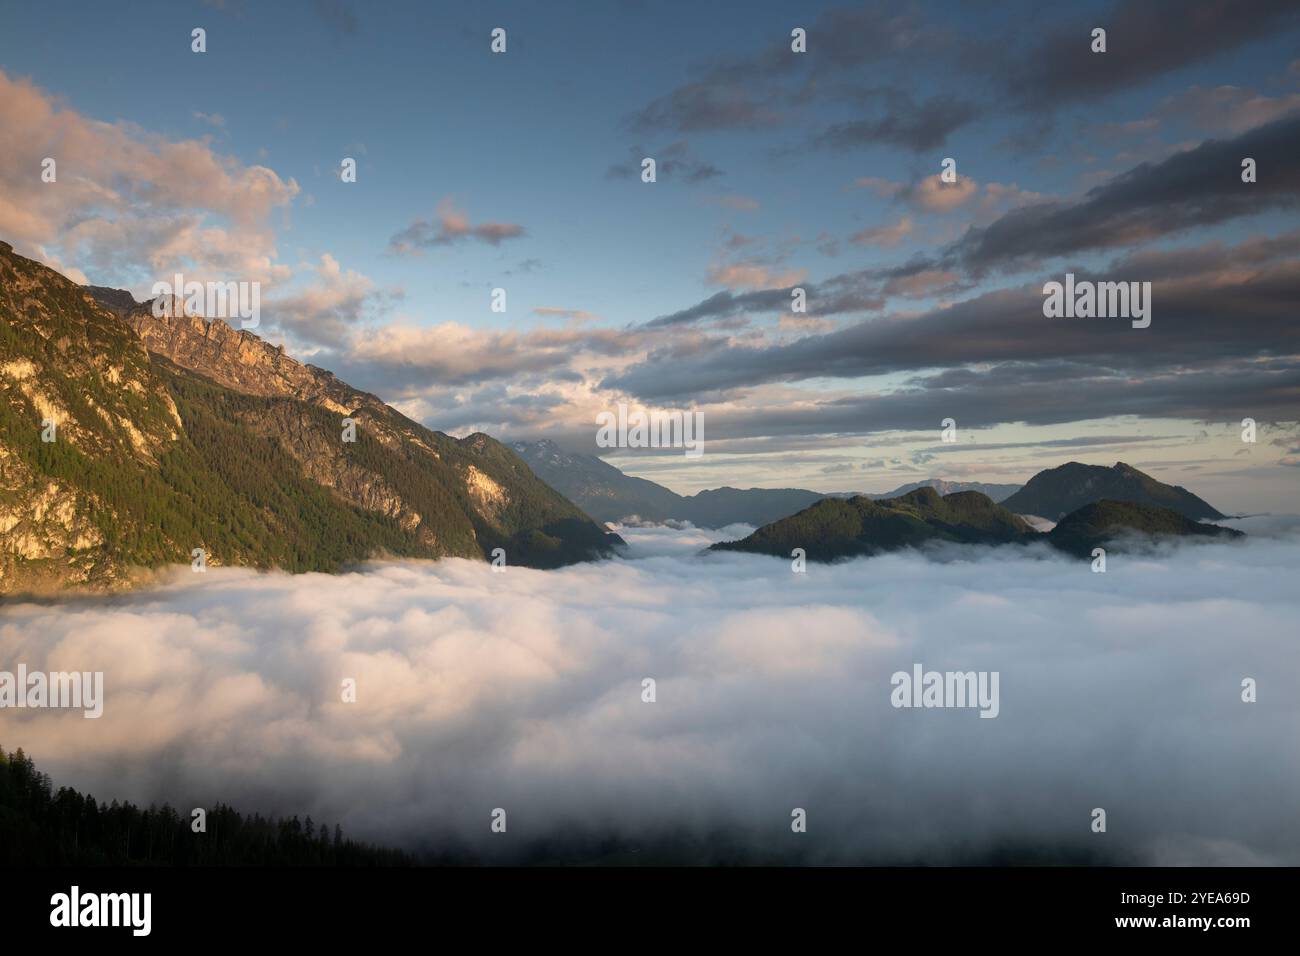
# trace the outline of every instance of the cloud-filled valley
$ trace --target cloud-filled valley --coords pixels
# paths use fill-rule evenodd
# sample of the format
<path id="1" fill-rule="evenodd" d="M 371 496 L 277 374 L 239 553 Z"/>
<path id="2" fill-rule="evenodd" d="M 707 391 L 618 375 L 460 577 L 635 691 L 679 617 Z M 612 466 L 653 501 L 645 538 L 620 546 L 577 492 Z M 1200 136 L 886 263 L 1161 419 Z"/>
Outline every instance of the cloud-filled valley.
<path id="1" fill-rule="evenodd" d="M 741 529 L 621 528 L 632 557 L 546 572 L 459 560 L 378 564 L 342 576 L 265 574 L 217 568 L 116 599 L 11 604 L 0 619 L 0 669 L 104 670 L 106 703 L 98 721 L 71 712 L 5 710 L 0 745 L 25 747 L 55 779 L 106 800 L 169 801 L 183 809 L 227 800 L 244 809 L 340 822 L 351 835 L 412 849 L 429 859 L 778 861 L 811 863 L 1054 860 L 1179 864 L 1300 863 L 1300 828 L 1286 795 L 1300 788 L 1300 656 L 1295 653 L 1300 536 L 1273 519 L 1250 519 L 1246 542 L 1193 546 L 1141 556 L 1112 555 L 1105 575 L 1041 549 L 963 549 L 929 557 L 910 552 L 792 571 L 789 561 L 698 550 Z M 986 721 L 972 709 L 893 709 L 889 676 L 918 662 L 927 669 L 1000 672 L 1000 715 Z M 508 811 L 507 834 L 489 832 L 494 808 Z M 1258 703 L 1241 702 L 1242 678 L 1258 681 Z M 1089 831 L 1094 807 L 1107 809 L 1108 832 Z M 807 810 L 808 833 L 791 833 L 793 808 Z M 342 679 L 357 680 L 357 703 L 341 702 Z M 642 679 L 657 681 L 655 703 L 642 702 Z"/>

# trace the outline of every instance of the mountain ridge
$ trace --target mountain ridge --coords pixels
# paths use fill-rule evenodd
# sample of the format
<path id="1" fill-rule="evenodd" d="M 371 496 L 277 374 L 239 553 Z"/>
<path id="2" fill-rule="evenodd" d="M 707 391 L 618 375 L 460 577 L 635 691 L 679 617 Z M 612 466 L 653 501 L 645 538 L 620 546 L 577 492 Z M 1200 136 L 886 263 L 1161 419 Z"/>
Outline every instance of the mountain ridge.
<path id="1" fill-rule="evenodd" d="M 985 494 L 996 503 L 1001 503 L 1024 485 L 1009 483 L 966 482 L 932 478 L 916 482 L 907 483 L 888 492 L 868 495 L 873 498 L 880 499 L 895 498 L 922 487 L 932 487 L 942 496 L 953 493 L 967 491 L 975 491 Z"/>
<path id="2" fill-rule="evenodd" d="M 741 551 L 787 557 L 800 548 L 809 560 L 826 561 L 859 556 L 869 556 L 905 547 L 936 543 L 1026 543 L 1039 535 L 1025 520 L 979 492 L 969 491 L 940 496 L 934 488 L 923 487 L 891 499 L 873 499 L 862 495 L 847 499 L 824 499 L 794 515 L 761 527 L 742 540 L 713 544 L 710 551 Z"/>
<path id="3" fill-rule="evenodd" d="M 373 556 L 486 558 L 502 547 L 508 563 L 546 567 L 608 555 L 622 542 L 537 477 L 509 448 L 481 433 L 458 439 L 427 428 L 324 370 L 298 362 L 250 332 L 232 328 L 221 320 L 187 316 L 161 319 L 121 290 L 82 286 L 0 243 L 0 540 L 0 592 L 78 587 L 107 590 L 130 586 L 144 569 L 189 562 L 198 548 L 209 563 L 333 571 Z M 345 439 L 344 416 L 355 424 L 354 441 Z"/>
<path id="4" fill-rule="evenodd" d="M 1217 537 L 1232 539 L 1244 536 L 1237 530 L 1199 523 L 1171 509 L 1159 506 L 1104 500 L 1087 504 L 1066 516 L 1048 533 L 1037 532 L 1020 516 L 978 492 L 960 492 L 942 496 L 932 488 L 921 488 L 894 499 L 873 500 L 860 496 L 846 500 L 824 499 L 799 513 L 760 528 L 741 540 L 716 543 L 707 550 L 758 553 L 787 558 L 800 548 L 809 561 L 831 561 L 941 543 L 995 545 L 1045 542 L 1074 556 L 1089 556 L 1094 548 L 1148 544 L 1163 537 Z"/>
<path id="5" fill-rule="evenodd" d="M 543 439 L 536 441 L 515 441 L 511 446 L 542 477 L 598 520 L 614 522 L 634 517 L 650 522 L 687 521 L 698 527 L 716 529 L 739 523 L 759 526 L 793 514 L 822 498 L 851 498 L 861 492 L 819 492 L 796 488 L 742 488 L 726 485 L 684 496 L 652 481 L 627 474 L 597 456 L 566 451 L 552 441 Z M 1020 485 L 994 485 L 931 479 L 903 486 L 890 493 L 866 495 L 873 498 L 893 497 L 922 486 L 937 485 L 953 491 L 994 489 L 1009 494 Z"/>
<path id="6" fill-rule="evenodd" d="M 1087 504 L 1106 499 L 1170 508 L 1193 520 L 1220 519 L 1226 516 L 1195 495 L 1180 486 L 1167 485 L 1121 461 L 1110 467 L 1068 462 L 1062 465 L 1036 473 L 1019 491 L 1002 501 L 1004 505 L 1020 514 L 1029 514 L 1055 521 Z"/>

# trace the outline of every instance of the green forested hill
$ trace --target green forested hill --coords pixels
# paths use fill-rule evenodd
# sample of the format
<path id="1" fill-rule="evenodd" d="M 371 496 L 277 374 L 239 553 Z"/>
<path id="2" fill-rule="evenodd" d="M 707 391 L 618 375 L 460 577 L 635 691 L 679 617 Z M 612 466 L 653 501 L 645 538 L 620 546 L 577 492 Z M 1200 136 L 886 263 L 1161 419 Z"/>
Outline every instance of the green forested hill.
<path id="1" fill-rule="evenodd" d="M 715 550 L 733 550 L 787 556 L 796 548 L 802 548 L 810 560 L 825 560 L 869 554 L 932 542 L 1002 543 L 1032 540 L 1038 535 L 1025 521 L 978 492 L 960 492 L 941 497 L 933 488 L 924 487 L 892 499 L 875 500 L 860 496 L 848 499 L 824 499 L 794 515 L 761 527 L 745 539 L 713 545 Z"/>
<path id="2" fill-rule="evenodd" d="M 1095 547 L 1109 544 L 1119 538 L 1131 539 L 1176 536 L 1231 539 L 1243 537 L 1242 531 L 1197 522 L 1173 509 L 1124 501 L 1103 500 L 1082 507 L 1063 518 L 1047 535 L 1049 541 L 1060 549 L 1079 556 L 1088 556 Z"/>

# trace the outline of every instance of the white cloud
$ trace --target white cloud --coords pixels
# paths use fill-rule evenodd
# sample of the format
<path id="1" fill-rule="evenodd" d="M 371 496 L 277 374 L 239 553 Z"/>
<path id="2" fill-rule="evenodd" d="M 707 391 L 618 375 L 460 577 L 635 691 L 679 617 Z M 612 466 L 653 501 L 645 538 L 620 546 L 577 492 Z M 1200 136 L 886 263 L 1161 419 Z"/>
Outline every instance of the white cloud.
<path id="1" fill-rule="evenodd" d="M 313 343 L 337 346 L 345 343 L 356 326 L 373 310 L 381 306 L 384 296 L 377 292 L 372 281 L 366 276 L 353 270 L 344 270 L 336 258 L 327 253 L 322 255 L 309 285 L 268 302 L 267 306 L 278 326 L 297 340 Z"/>
<path id="2" fill-rule="evenodd" d="M 154 282 L 181 272 L 190 281 L 244 281 L 261 283 L 276 322 L 302 342 L 339 344 L 364 311 L 390 292 L 377 291 L 368 277 L 342 267 L 328 252 L 302 270 L 301 280 L 289 288 L 295 269 L 277 259 L 275 219 L 286 213 L 300 192 L 297 182 L 261 165 L 248 165 L 213 149 L 209 138 L 174 141 L 126 122 L 106 123 L 81 115 L 26 79 L 10 77 L 0 69 L 0 151 L 7 159 L 0 169 L 0 235 L 20 253 L 38 259 L 77 282 L 126 286 L 141 300 L 149 297 Z M 55 161 L 55 182 L 42 182 L 42 162 L 47 157 Z M 194 118 L 219 127 L 224 122 L 220 116 L 195 112 Z"/>
<path id="3" fill-rule="evenodd" d="M 105 671 L 106 706 L 99 721 L 48 711 L 6 712 L 0 743 L 25 747 L 56 780 L 107 799 L 168 800 L 187 808 L 226 799 L 244 808 L 341 822 L 352 835 L 423 849 L 456 849 L 503 861 L 547 838 L 571 846 L 584 835 L 698 837 L 757 859 L 954 862 L 1007 846 L 1125 862 L 1300 862 L 1300 830 L 1292 810 L 1300 790 L 1300 659 L 1294 650 L 1300 539 L 1252 538 L 1247 545 L 1208 545 L 1140 559 L 1112 555 L 1106 575 L 1044 552 L 966 551 L 945 562 L 904 554 L 792 572 L 788 561 L 742 555 L 692 556 L 715 532 L 626 527 L 622 532 L 644 558 L 543 572 L 462 561 L 376 565 L 362 574 L 285 576 L 212 568 L 202 578 L 183 570 L 169 586 L 110 604 L 10 605 L 0 623 L 0 665 Z M 888 703 L 890 675 L 917 662 L 936 670 L 999 670 L 1002 714 L 990 721 L 969 710 L 896 711 Z M 492 808 L 508 809 L 508 839 L 487 833 Z M 794 806 L 808 809 L 809 833 L 791 835 L 788 815 Z M 341 703 L 338 683 L 347 676 L 359 681 L 356 705 Z M 1090 833 L 1090 811 L 1107 808 L 1110 833 Z M 1239 701 L 1244 676 L 1259 680 L 1259 703 Z M 644 677 L 657 679 L 657 703 L 640 701 Z"/>
<path id="4" fill-rule="evenodd" d="M 285 277 L 270 266 L 275 257 L 274 234 L 269 221 L 273 212 L 287 207 L 300 190 L 294 179 L 284 180 L 268 167 L 244 164 L 215 152 L 206 140 L 172 141 L 126 122 L 105 123 L 80 115 L 29 81 L 0 72 L 0 152 L 7 158 L 0 171 L 0 231 L 21 253 L 46 255 L 47 262 L 71 261 L 103 282 L 106 276 L 133 274 L 145 288 L 158 275 L 182 268 L 193 273 L 227 273 L 248 281 L 272 281 Z M 56 160 L 56 181 L 41 181 L 43 159 Z"/>

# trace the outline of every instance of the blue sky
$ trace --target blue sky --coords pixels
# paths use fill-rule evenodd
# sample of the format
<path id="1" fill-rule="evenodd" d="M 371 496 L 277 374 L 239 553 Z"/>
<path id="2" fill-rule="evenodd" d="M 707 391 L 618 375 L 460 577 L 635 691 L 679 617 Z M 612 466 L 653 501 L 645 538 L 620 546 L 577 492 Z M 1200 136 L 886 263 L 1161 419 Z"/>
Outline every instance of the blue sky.
<path id="1" fill-rule="evenodd" d="M 1294 506 L 1297 456 L 1295 346 L 1269 312 L 1230 356 L 1175 341 L 1126 367 L 1110 347 L 1048 355 L 942 348 L 932 364 L 912 354 L 883 368 L 813 371 L 783 365 L 788 354 L 859 326 L 924 317 L 1005 289 L 1031 290 L 1069 270 L 1154 269 L 1150 256 L 1284 238 L 1295 229 L 1295 189 L 1187 223 L 1118 228 L 1099 241 L 1061 237 L 1066 253 L 970 265 L 962 240 L 1040 203 L 1080 208 L 1088 195 L 1145 163 L 1158 183 L 1165 164 L 1209 141 L 1248 137 L 1300 108 L 1296 16 L 1279 3 L 1081 3 L 1062 10 L 1036 3 L 452 3 L 225 3 L 5 4 L 0 64 L 8 84 L 28 79 L 37 99 L 79 119 L 48 142 L 31 142 L 31 111 L 8 116 L 12 139 L 44 155 L 66 148 L 61 174 L 83 188 L 37 199 L 24 162 L 0 184 L 0 239 L 79 278 L 144 294 L 171 267 L 269 285 L 265 335 L 431 425 L 458 434 L 480 428 L 503 438 L 549 437 L 591 451 L 593 413 L 621 401 L 704 410 L 709 453 L 698 463 L 673 455 L 614 455 L 613 463 L 686 492 L 725 483 L 881 490 L 926 476 L 1012 481 L 1064 460 L 1128 461 L 1234 509 Z M 936 448 L 938 420 L 887 412 L 917 388 L 916 409 L 941 386 L 954 416 L 973 415 L 960 449 Z M 998 390 L 1018 375 L 1079 390 L 1078 412 L 1045 414 L 1028 385 L 1019 411 Z M 1291 280 L 1297 252 L 1289 247 L 1249 260 L 1268 273 L 1205 279 L 1215 291 Z M 1159 282 L 1197 303 L 1183 276 L 1157 271 L 1156 337 L 1178 327 Z M 808 315 L 795 317 L 761 296 L 799 284 L 817 290 Z M 642 326 L 724 294 L 751 299 L 649 332 Z M 223 231 L 221 256 L 200 233 L 181 245 L 162 236 L 186 217 Z M 1086 50 L 1091 26 L 1107 26 L 1109 51 L 1090 60 L 1053 53 L 1055 43 Z M 1269 424 L 1259 446 L 1243 450 L 1234 423 L 1247 413 Z M 1277 381 L 1253 393 L 1232 383 L 1263 361 Z M 958 190 L 927 189 L 947 156 L 957 159 Z M 447 240 L 411 251 L 393 243 L 413 228 Z M 659 158 L 660 182 L 639 182 L 639 157 Z M 146 143 L 147 155 L 111 160 L 126 139 Z M 788 52 L 791 28 L 808 29 L 808 53 Z M 746 370 L 718 391 L 708 387 L 720 368 Z M 1225 312 L 1197 321 L 1233 323 L 1238 301 L 1225 295 Z M 358 160 L 357 183 L 338 180 L 343 156 Z M 489 52 L 491 28 L 507 29 L 507 53 Z M 195 150 L 217 171 L 186 177 Z M 207 30 L 207 53 L 190 52 L 191 28 Z M 504 316 L 488 309 L 493 287 L 509 294 Z M 1014 337 L 1054 334 L 1041 318 Z M 865 401 L 860 425 L 835 412 Z M 831 310 L 827 288 L 855 293 Z"/>

